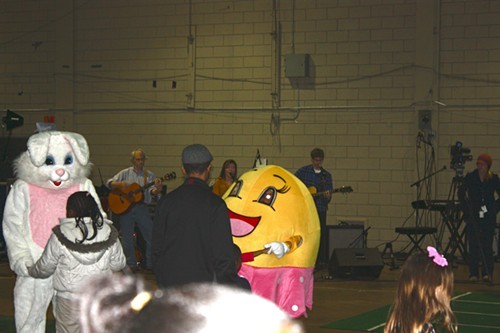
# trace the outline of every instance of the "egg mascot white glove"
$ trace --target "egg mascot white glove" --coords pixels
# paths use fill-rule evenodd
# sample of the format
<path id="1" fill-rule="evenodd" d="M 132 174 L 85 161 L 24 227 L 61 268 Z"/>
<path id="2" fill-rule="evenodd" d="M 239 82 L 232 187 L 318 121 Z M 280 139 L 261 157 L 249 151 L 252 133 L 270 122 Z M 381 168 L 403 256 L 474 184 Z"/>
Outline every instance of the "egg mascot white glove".
<path id="1" fill-rule="evenodd" d="M 286 253 L 290 251 L 290 248 L 283 242 L 271 242 L 264 245 L 264 249 L 265 248 L 270 250 L 266 253 L 269 254 L 273 254 L 279 259 L 283 257 Z"/>

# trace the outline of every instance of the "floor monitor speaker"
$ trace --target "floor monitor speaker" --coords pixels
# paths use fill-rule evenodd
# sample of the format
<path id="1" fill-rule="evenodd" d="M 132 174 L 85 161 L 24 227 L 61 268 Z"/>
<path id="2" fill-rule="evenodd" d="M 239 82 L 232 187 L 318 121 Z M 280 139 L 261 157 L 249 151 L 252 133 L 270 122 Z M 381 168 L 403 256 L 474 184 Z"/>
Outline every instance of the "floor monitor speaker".
<path id="1" fill-rule="evenodd" d="M 375 248 L 335 248 L 331 256 L 329 266 L 329 272 L 332 277 L 337 278 L 347 278 L 359 280 L 372 280 L 378 278 L 382 270 L 384 264 L 382 260 L 380 252 Z"/>

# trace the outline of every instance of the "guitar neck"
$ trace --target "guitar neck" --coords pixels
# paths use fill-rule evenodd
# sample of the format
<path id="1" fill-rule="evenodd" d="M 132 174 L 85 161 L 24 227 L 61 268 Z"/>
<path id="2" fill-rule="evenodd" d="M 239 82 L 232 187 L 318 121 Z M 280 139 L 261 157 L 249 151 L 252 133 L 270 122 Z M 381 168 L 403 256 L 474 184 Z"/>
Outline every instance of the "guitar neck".
<path id="1" fill-rule="evenodd" d="M 140 190 L 142 190 L 143 191 L 152 186 L 155 184 L 155 181 L 151 181 L 153 182 L 150 182 L 140 188 Z"/>
<path id="2" fill-rule="evenodd" d="M 313 197 L 319 196 L 327 194 L 332 194 L 340 192 L 348 193 L 352 191 L 350 188 L 351 187 L 342 187 L 338 188 L 335 188 L 335 189 L 318 192 L 312 194 Z"/>
<path id="3" fill-rule="evenodd" d="M 138 193 L 147 189 L 155 184 L 155 180 L 154 180 L 151 182 L 147 183 L 144 185 L 138 188 L 134 191 L 132 192 L 137 193 Z M 162 182 L 168 180 L 175 179 L 176 177 L 176 176 L 175 172 L 170 172 L 172 173 L 167 174 L 163 177 L 159 178 Z"/>
<path id="4" fill-rule="evenodd" d="M 331 189 L 333 190 L 327 190 L 316 193 L 319 195 L 320 194 L 326 194 L 339 192 L 339 189 Z"/>
<path id="5" fill-rule="evenodd" d="M 147 189 L 155 184 L 155 183 L 154 179 L 152 182 L 147 183 L 144 185 L 140 187 L 133 191 L 131 192 L 135 193 L 138 193 L 143 191 Z M 165 177 L 159 179 L 162 181 L 166 180 L 165 179 Z"/>

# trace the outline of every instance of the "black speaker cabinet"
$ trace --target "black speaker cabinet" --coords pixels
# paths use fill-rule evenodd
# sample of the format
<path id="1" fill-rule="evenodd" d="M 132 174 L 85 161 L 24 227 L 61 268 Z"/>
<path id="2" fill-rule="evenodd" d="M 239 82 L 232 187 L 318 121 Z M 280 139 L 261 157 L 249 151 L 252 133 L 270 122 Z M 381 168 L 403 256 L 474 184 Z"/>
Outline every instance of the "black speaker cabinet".
<path id="1" fill-rule="evenodd" d="M 335 248 L 330 259 L 329 270 L 330 275 L 335 278 L 346 278 L 360 280 L 372 280 L 378 278 L 384 265 L 379 251 L 375 248 Z"/>
<path id="2" fill-rule="evenodd" d="M 327 226 L 329 238 L 329 252 L 328 252 L 330 256 L 336 248 L 360 248 L 364 247 L 364 243 L 365 239 L 363 234 L 364 230 L 364 224 L 359 224 L 348 223 L 344 223 L 337 225 L 329 225 Z"/>

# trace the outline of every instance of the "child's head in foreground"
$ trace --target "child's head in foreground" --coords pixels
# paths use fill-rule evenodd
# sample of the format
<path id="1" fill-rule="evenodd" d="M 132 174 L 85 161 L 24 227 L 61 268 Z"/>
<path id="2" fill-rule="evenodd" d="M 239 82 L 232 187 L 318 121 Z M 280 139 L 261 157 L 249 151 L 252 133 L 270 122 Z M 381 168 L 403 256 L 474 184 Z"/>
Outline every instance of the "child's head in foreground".
<path id="1" fill-rule="evenodd" d="M 446 259 L 433 248 L 429 246 L 426 253 L 416 253 L 410 256 L 403 265 L 395 300 L 388 317 L 384 332 L 389 333 L 417 333 L 421 331 L 425 324 L 437 324 L 441 326 L 447 331 L 456 333 L 456 319 L 451 308 L 451 300 L 453 289 L 453 273 Z"/>

